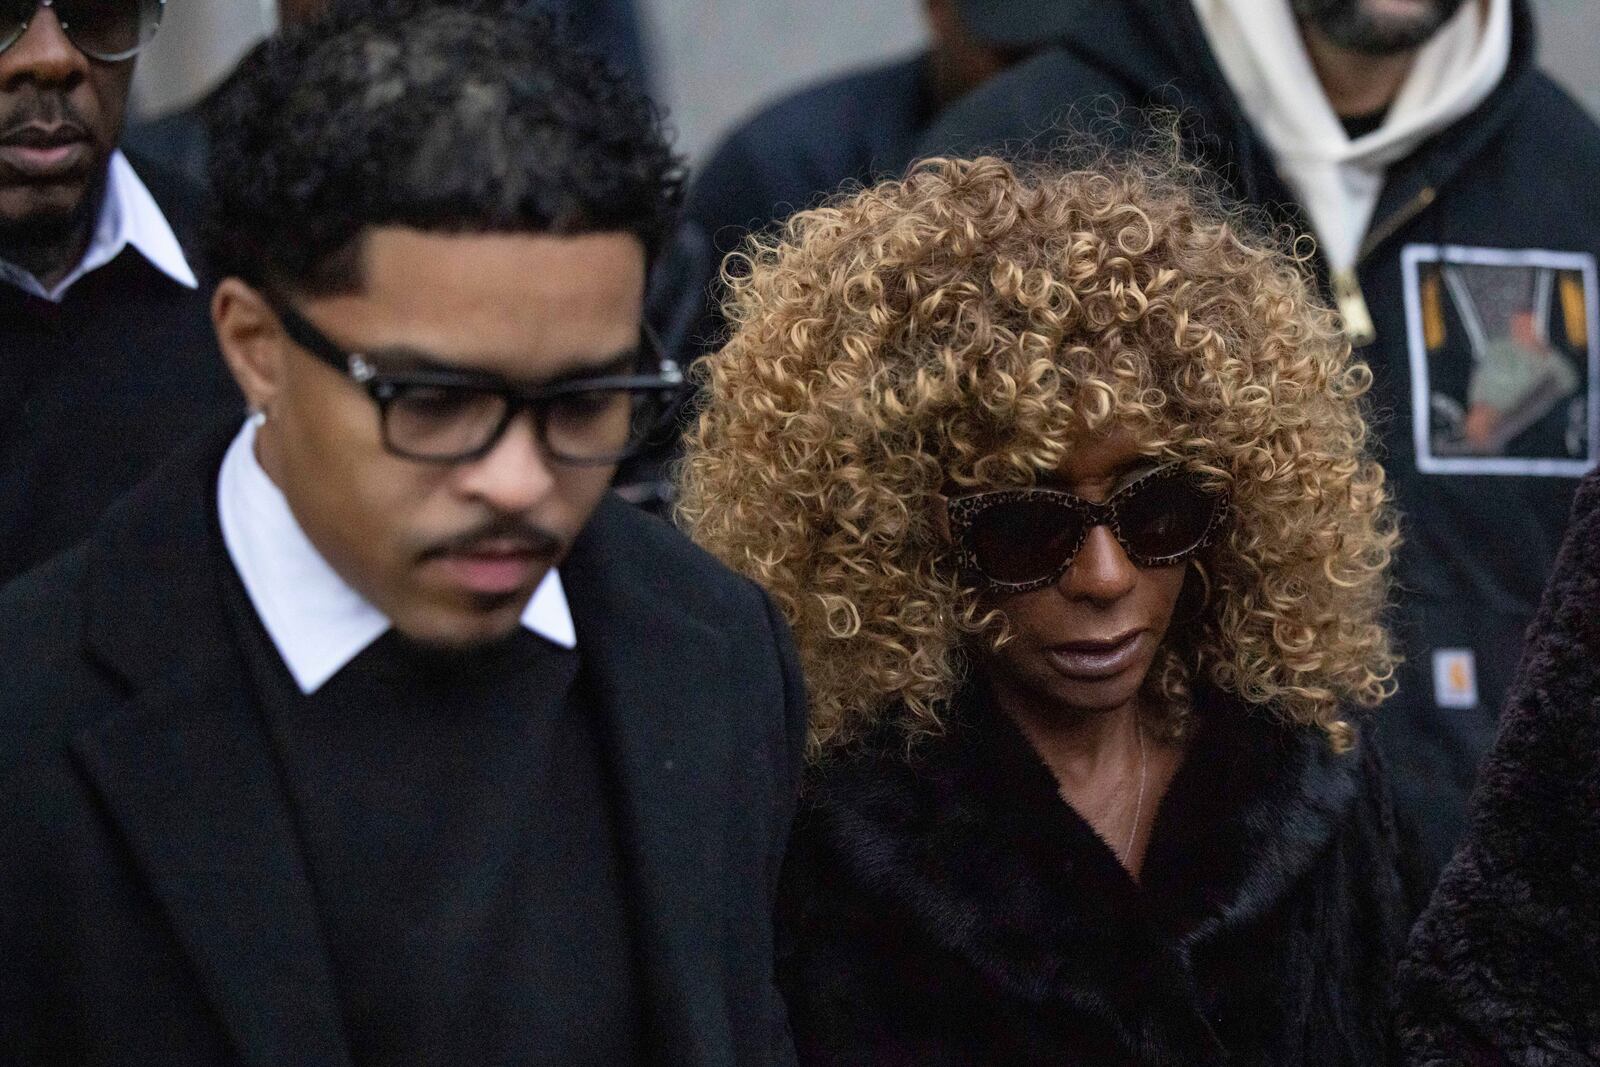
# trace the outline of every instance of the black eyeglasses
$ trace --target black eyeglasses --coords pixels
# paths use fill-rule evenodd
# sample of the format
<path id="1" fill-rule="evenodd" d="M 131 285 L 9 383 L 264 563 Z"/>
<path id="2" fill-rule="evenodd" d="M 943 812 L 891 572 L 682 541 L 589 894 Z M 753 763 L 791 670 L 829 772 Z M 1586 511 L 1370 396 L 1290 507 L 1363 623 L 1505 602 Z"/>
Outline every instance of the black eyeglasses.
<path id="1" fill-rule="evenodd" d="M 0 0 L 0 52 L 5 51 L 25 34 L 40 8 L 52 8 L 65 34 L 74 47 L 89 57 L 108 62 L 125 60 L 134 56 L 155 37 L 163 16 L 165 0 Z"/>
<path id="2" fill-rule="evenodd" d="M 1132 561 L 1142 567 L 1165 566 L 1183 561 L 1209 543 L 1221 526 L 1229 505 L 1226 495 L 1205 488 L 1192 472 L 1170 463 L 1137 477 L 1100 504 L 1061 490 L 1037 488 L 980 492 L 947 500 L 947 509 L 952 536 L 956 539 L 959 565 L 998 592 L 1021 593 L 1051 585 L 1067 572 L 1093 526 L 1107 526 Z"/>
<path id="3" fill-rule="evenodd" d="M 521 389 L 492 376 L 426 369 L 382 373 L 362 355 L 345 351 L 287 304 L 277 302 L 273 307 L 289 338 L 316 358 L 361 384 L 378 407 L 383 444 L 390 452 L 408 459 L 438 463 L 467 462 L 484 456 L 495 447 L 514 418 L 525 409 L 531 411 L 540 444 L 549 458 L 566 464 L 598 466 L 619 463 L 638 452 L 670 419 L 683 390 L 683 376 L 674 362 L 659 356 L 659 349 L 647 328 L 642 331 L 640 359 L 654 359 L 657 373 L 594 376 Z"/>

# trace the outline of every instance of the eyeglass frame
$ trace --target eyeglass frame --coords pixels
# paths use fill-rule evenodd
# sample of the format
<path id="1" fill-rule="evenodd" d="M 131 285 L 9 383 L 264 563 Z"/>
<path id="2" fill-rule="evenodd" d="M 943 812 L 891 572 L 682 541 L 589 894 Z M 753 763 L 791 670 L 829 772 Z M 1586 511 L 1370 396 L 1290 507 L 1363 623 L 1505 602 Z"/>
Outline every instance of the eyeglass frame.
<path id="1" fill-rule="evenodd" d="M 1197 542 L 1182 551 L 1164 556 L 1147 556 L 1132 549 L 1121 534 L 1117 503 L 1154 478 L 1182 476 L 1188 469 L 1178 460 L 1149 469 L 1119 488 L 1103 502 L 1095 502 L 1065 490 L 1041 487 L 982 491 L 943 498 L 950 535 L 956 550 L 956 563 L 963 573 L 981 580 L 993 593 L 1016 594 L 1038 590 L 1056 584 L 1071 569 L 1094 527 L 1106 526 L 1130 561 L 1142 568 L 1166 566 L 1185 561 L 1213 544 L 1231 510 L 1232 499 L 1226 492 L 1212 494 L 1216 500 L 1209 522 Z M 991 508 L 1005 504 L 1041 500 L 1059 504 L 1085 517 L 1082 531 L 1070 554 L 1047 576 L 1014 583 L 994 579 L 980 567 L 968 537 L 978 516 Z"/>
<path id="2" fill-rule="evenodd" d="M 284 300 L 267 301 L 288 338 L 319 361 L 359 384 L 379 409 L 380 438 L 387 452 L 410 461 L 443 465 L 474 462 L 493 451 L 519 413 L 530 410 L 539 446 L 548 458 L 568 466 L 608 466 L 624 462 L 646 447 L 654 431 L 671 422 L 685 391 L 685 377 L 675 361 L 660 354 L 661 344 L 648 324 L 641 322 L 641 349 L 657 354 L 659 364 L 658 374 L 593 376 L 536 387 L 517 387 L 494 375 L 420 369 L 400 372 L 381 372 L 361 353 L 348 351 L 330 338 Z M 410 453 L 393 445 L 388 428 L 390 406 L 400 398 L 398 390 L 410 387 L 454 388 L 498 396 L 505 404 L 505 411 L 488 440 L 476 449 L 446 457 Z M 547 407 L 552 401 L 591 393 L 619 391 L 633 393 L 660 392 L 667 401 L 652 426 L 618 454 L 595 459 L 574 458 L 551 448 L 547 430 Z"/>
<path id="3" fill-rule="evenodd" d="M 89 58 L 106 63 L 123 62 L 136 56 L 153 42 L 155 33 L 131 49 L 116 53 L 103 54 L 85 49 L 72 34 L 69 21 L 57 11 L 57 18 L 63 32 L 74 48 Z M 38 0 L 33 6 L 33 12 L 21 20 L 14 37 L 0 46 L 0 54 L 3 54 L 25 36 L 40 8 L 49 8 L 55 11 L 57 0 Z M 166 0 L 154 0 L 155 6 L 154 26 L 158 32 L 164 18 Z M 137 0 L 138 6 L 142 8 L 147 0 Z M 140 11 L 141 20 L 144 14 Z"/>

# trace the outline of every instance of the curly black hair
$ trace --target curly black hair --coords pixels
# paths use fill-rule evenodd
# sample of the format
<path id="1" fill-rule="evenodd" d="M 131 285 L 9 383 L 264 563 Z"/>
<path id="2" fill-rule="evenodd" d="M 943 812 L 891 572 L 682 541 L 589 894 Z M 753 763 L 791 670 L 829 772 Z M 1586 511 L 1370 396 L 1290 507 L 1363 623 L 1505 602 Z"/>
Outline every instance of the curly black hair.
<path id="1" fill-rule="evenodd" d="M 209 104 L 205 116 L 212 144 L 210 246 L 218 276 L 237 276 L 254 285 L 310 294 L 348 291 L 360 285 L 360 238 L 370 226 L 397 225 L 438 232 L 632 233 L 654 254 L 671 231 L 681 193 L 682 168 L 669 149 L 655 106 L 597 58 L 568 43 L 551 19 L 503 0 L 347 0 L 315 22 L 287 29 L 250 53 Z"/>

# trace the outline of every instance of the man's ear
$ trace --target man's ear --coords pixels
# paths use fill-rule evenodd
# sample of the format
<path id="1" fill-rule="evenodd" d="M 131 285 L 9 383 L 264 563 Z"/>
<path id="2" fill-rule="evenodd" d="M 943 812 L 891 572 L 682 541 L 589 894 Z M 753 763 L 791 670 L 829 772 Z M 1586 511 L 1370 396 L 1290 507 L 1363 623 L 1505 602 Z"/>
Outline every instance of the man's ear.
<path id="1" fill-rule="evenodd" d="M 211 314 L 220 349 L 251 410 L 258 413 L 269 412 L 282 386 L 285 339 L 280 322 L 265 298 L 255 289 L 238 278 L 228 277 L 218 284 L 211 301 Z"/>

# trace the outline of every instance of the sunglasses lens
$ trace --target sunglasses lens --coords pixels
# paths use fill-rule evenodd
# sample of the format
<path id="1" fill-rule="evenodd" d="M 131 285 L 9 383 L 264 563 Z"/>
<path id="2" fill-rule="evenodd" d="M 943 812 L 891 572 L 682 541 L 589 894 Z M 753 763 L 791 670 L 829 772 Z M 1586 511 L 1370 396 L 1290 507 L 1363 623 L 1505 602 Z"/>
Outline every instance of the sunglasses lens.
<path id="1" fill-rule="evenodd" d="M 1083 521 L 1075 511 L 1059 504 L 1044 500 L 1000 503 L 986 509 L 974 517 L 969 529 L 968 544 L 980 570 L 990 579 L 1002 583 L 1019 584 L 1047 577 L 1060 568 L 1078 548 L 1083 535 Z"/>
<path id="2" fill-rule="evenodd" d="M 136 53 L 154 37 L 161 19 L 162 5 L 159 0 L 58 0 L 56 8 L 74 45 L 88 55 L 105 60 L 116 60 L 126 58 Z"/>
<path id="3" fill-rule="evenodd" d="M 1123 542 L 1131 552 L 1147 559 L 1161 559 L 1183 555 L 1197 547 L 1206 535 L 1221 505 L 1222 497 L 1205 490 L 1192 479 L 1181 474 L 1168 477 L 1158 476 L 1134 491 L 1120 503 L 1117 514 Z"/>

